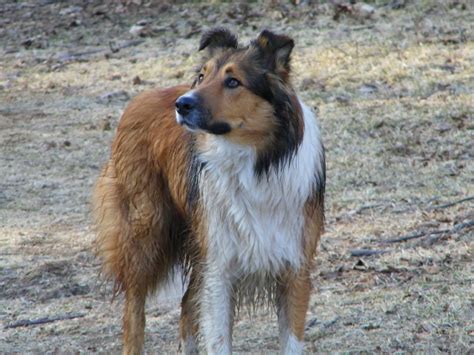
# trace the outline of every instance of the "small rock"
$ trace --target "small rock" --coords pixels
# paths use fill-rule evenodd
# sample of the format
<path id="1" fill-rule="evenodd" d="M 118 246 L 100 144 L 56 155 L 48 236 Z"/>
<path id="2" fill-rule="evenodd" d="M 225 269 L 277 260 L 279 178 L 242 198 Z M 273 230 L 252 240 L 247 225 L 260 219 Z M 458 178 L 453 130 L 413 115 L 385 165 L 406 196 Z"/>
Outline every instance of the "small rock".
<path id="1" fill-rule="evenodd" d="M 307 90 L 315 86 L 316 86 L 316 81 L 312 78 L 304 78 L 302 81 L 300 87 L 302 91 Z"/>
<path id="2" fill-rule="evenodd" d="M 34 39 L 32 38 L 28 38 L 24 40 L 20 43 L 26 48 L 27 48 L 31 47 L 34 41 Z"/>
<path id="3" fill-rule="evenodd" d="M 109 11 L 108 12 L 108 7 L 105 5 L 101 5 L 103 6 L 99 6 L 94 9 L 93 9 L 92 13 L 97 16 L 106 15 Z"/>
<path id="4" fill-rule="evenodd" d="M 136 25 L 141 26 L 146 26 L 148 24 L 148 20 L 146 19 L 143 19 L 139 20 L 136 24 Z"/>
<path id="5" fill-rule="evenodd" d="M 97 100 L 100 103 L 105 104 L 109 104 L 113 102 L 124 101 L 126 101 L 130 99 L 129 95 L 126 91 L 122 90 L 118 90 L 120 91 L 110 92 L 106 93 L 98 97 Z"/>
<path id="6" fill-rule="evenodd" d="M 339 95 L 335 97 L 335 100 L 340 103 L 345 105 L 349 104 L 351 100 L 349 96 L 345 95 Z"/>
<path id="7" fill-rule="evenodd" d="M 310 0 L 294 0 L 292 1 L 294 5 L 299 6 L 306 6 L 310 5 Z"/>
<path id="8" fill-rule="evenodd" d="M 101 129 L 104 131 L 110 131 L 111 129 L 111 125 L 110 121 L 106 120 L 103 120 L 101 124 Z"/>
<path id="9" fill-rule="evenodd" d="M 75 19 L 71 21 L 69 25 L 69 27 L 77 27 L 81 25 L 82 24 L 81 20 Z"/>
<path id="10" fill-rule="evenodd" d="M 275 10 L 271 12 L 270 17 L 274 20 L 282 20 L 285 16 L 283 12 L 276 10 Z"/>
<path id="11" fill-rule="evenodd" d="M 437 83 L 435 86 L 435 90 L 438 91 L 445 91 L 449 89 L 450 89 L 451 85 L 452 84 L 446 83 Z"/>
<path id="12" fill-rule="evenodd" d="M 445 172 L 445 174 L 448 176 L 457 176 L 460 174 L 460 170 L 459 169 L 456 165 L 457 164 L 452 163 L 448 163 L 444 166 Z"/>
<path id="13" fill-rule="evenodd" d="M 109 78 L 109 80 L 115 81 L 116 80 L 120 80 L 122 78 L 121 75 L 122 74 L 117 73 L 112 74 Z"/>
<path id="14" fill-rule="evenodd" d="M 65 8 L 59 11 L 59 15 L 64 16 L 81 12 L 83 10 L 82 7 L 78 6 L 71 6 L 66 8 Z"/>
<path id="15" fill-rule="evenodd" d="M 0 82 L 0 90 L 6 90 L 12 87 L 12 82 L 11 80 L 8 80 Z"/>
<path id="16" fill-rule="evenodd" d="M 138 76 L 135 76 L 132 80 L 133 85 L 141 85 L 142 83 L 142 82 L 141 78 L 137 75 Z"/>
<path id="17" fill-rule="evenodd" d="M 168 11 L 173 8 L 173 4 L 172 6 L 171 3 L 163 2 L 163 4 L 160 4 L 158 7 L 158 13 L 160 13 L 160 14 Z"/>
<path id="18" fill-rule="evenodd" d="M 146 26 L 142 25 L 134 25 L 130 28 L 129 33 L 135 36 L 142 36 L 145 30 Z"/>
<path id="19" fill-rule="evenodd" d="M 446 65 L 442 65 L 441 64 L 440 69 L 447 71 L 448 71 L 452 74 L 455 73 L 456 69 L 457 68 L 453 65 L 445 64 Z"/>
<path id="20" fill-rule="evenodd" d="M 376 85 L 372 84 L 363 84 L 359 89 L 360 92 L 364 94 L 371 94 L 378 91 L 378 87 Z"/>
<path id="21" fill-rule="evenodd" d="M 403 143 L 399 141 L 397 142 L 396 142 L 392 149 L 392 150 L 394 153 L 403 154 L 408 154 L 408 147 Z"/>
<path id="22" fill-rule="evenodd" d="M 67 147 L 71 146 L 71 142 L 69 140 L 65 140 L 63 143 L 64 146 Z"/>
<path id="23" fill-rule="evenodd" d="M 210 23 L 216 23 L 218 20 L 218 16 L 214 14 L 211 14 L 207 16 L 207 21 Z"/>
<path id="24" fill-rule="evenodd" d="M 49 141 L 51 142 L 46 142 L 46 147 L 48 150 L 54 148 L 55 148 L 57 147 L 57 143 L 53 141 Z"/>
<path id="25" fill-rule="evenodd" d="M 385 121 L 383 120 L 378 120 L 380 121 L 376 121 L 373 126 L 376 129 L 378 129 L 384 126 L 385 125 Z"/>
<path id="26" fill-rule="evenodd" d="M 315 80 L 312 78 L 307 77 L 309 78 L 304 78 L 302 81 L 302 86 L 309 86 L 315 83 Z"/>
<path id="27" fill-rule="evenodd" d="M 156 36 L 159 32 L 164 32 L 168 29 L 167 28 L 163 26 L 152 26 L 144 21 L 143 20 L 130 27 L 129 33 L 133 35 L 133 36 L 146 37 L 151 37 Z"/>
<path id="28" fill-rule="evenodd" d="M 444 132 L 448 131 L 452 129 L 452 127 L 449 123 L 443 122 L 437 125 L 435 129 L 440 132 Z"/>
<path id="29" fill-rule="evenodd" d="M 357 3 L 353 5 L 353 12 L 354 16 L 355 16 L 362 19 L 368 19 L 372 17 L 375 13 L 375 8 L 372 6 L 368 4 L 364 3 Z"/>
<path id="30" fill-rule="evenodd" d="M 369 268 L 367 264 L 363 259 L 360 259 L 354 264 L 353 269 L 356 270 L 361 271 L 365 271 Z"/>
<path id="31" fill-rule="evenodd" d="M 396 10 L 404 8 L 406 5 L 406 0 L 394 0 L 388 5 L 391 9 L 395 9 Z"/>
<path id="32" fill-rule="evenodd" d="M 177 71 L 174 75 L 174 78 L 178 79 L 183 77 L 184 76 L 184 72 L 183 70 L 179 70 L 181 71 Z"/>

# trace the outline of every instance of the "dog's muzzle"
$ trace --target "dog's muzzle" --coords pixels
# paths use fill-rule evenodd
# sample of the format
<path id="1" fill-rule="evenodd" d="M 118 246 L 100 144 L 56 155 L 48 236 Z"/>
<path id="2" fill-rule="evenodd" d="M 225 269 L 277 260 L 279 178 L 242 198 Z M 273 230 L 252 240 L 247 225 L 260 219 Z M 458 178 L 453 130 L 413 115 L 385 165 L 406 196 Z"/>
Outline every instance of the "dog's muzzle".
<path id="1" fill-rule="evenodd" d="M 202 111 L 198 109 L 199 105 L 198 98 L 194 95 L 184 95 L 178 98 L 176 102 L 175 102 L 177 122 L 181 125 L 185 126 L 193 130 L 199 129 L 202 124 Z"/>
<path id="2" fill-rule="evenodd" d="M 184 126 L 191 131 L 202 130 L 212 134 L 220 135 L 225 134 L 231 131 L 231 128 L 229 124 L 224 122 L 218 122 L 210 123 L 210 114 L 201 104 L 199 96 L 191 92 L 181 96 L 175 101 L 176 113 L 176 117 L 178 124 Z"/>

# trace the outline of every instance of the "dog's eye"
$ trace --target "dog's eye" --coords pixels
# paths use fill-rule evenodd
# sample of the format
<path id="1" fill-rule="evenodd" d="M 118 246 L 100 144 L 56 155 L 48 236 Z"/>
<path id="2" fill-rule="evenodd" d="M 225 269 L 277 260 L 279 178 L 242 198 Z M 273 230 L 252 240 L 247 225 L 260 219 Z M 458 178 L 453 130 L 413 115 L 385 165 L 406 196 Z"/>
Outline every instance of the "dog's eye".
<path id="1" fill-rule="evenodd" d="M 198 75 L 198 83 L 201 83 L 202 82 L 204 78 L 204 73 L 203 75 L 202 73 Z"/>
<path id="2" fill-rule="evenodd" d="M 232 89 L 237 88 L 237 87 L 242 84 L 236 79 L 234 78 L 227 78 L 224 83 L 227 88 L 231 88 Z"/>

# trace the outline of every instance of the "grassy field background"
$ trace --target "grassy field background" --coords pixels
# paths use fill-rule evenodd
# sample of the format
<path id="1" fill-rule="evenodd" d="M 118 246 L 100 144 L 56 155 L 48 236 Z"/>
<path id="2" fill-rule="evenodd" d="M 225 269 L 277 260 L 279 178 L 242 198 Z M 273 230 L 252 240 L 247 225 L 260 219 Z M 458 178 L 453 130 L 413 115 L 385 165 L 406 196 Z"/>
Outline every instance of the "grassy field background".
<path id="1" fill-rule="evenodd" d="M 474 227 L 474 76 L 473 5 L 468 1 L 375 1 L 369 14 L 352 5 L 269 3 L 199 3 L 172 5 L 161 2 L 8 1 L 0 3 L 0 318 L 0 353 L 120 352 L 121 298 L 111 303 L 111 289 L 98 278 L 98 264 L 91 252 L 92 231 L 89 204 L 91 188 L 108 153 L 115 128 L 128 99 L 147 88 L 191 82 L 201 55 L 196 50 L 201 32 L 217 23 L 238 32 L 242 44 L 255 37 L 261 29 L 268 28 L 291 35 L 295 40 L 293 82 L 304 101 L 317 111 L 327 151 L 327 230 L 321 243 L 306 331 L 307 352 L 468 353 L 474 351 L 473 243 Z M 175 353 L 178 348 L 179 289 L 151 298 L 147 308 L 147 353 Z M 278 348 L 276 321 L 271 311 L 263 311 L 251 318 L 243 313 L 234 326 L 235 352 L 275 352 Z M 46 317 L 53 321 L 45 324 L 29 324 Z M 27 326 L 17 326 L 25 319 Z"/>

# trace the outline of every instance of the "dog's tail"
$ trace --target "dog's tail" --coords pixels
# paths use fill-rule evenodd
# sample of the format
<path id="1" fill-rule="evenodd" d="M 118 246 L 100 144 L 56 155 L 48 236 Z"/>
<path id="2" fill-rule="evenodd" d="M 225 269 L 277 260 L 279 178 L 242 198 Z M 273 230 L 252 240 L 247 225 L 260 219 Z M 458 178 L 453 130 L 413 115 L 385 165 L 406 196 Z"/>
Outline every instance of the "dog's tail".
<path id="1" fill-rule="evenodd" d="M 133 186 L 126 186 L 125 179 L 117 175 L 117 169 L 113 160 L 110 160 L 103 170 L 94 191 L 93 204 L 97 230 L 97 236 L 93 246 L 102 264 L 102 272 L 106 278 L 114 282 L 114 295 L 125 291 L 124 334 L 125 353 L 134 353 L 142 348 L 144 337 L 145 315 L 144 311 L 146 296 L 166 281 L 181 259 L 183 236 L 172 226 L 177 220 L 170 215 L 174 210 L 165 204 L 170 200 L 165 196 L 159 196 L 160 191 L 167 191 L 159 186 L 160 179 L 149 174 L 144 174 L 140 178 L 134 177 L 135 182 Z M 154 188 L 141 188 L 145 186 Z M 143 181 L 150 179 L 154 181 Z"/>
<path id="2" fill-rule="evenodd" d="M 169 198 L 159 194 L 167 190 L 158 187 L 160 179 L 156 176 L 143 176 L 135 182 L 133 186 L 125 186 L 122 180 L 118 175 L 112 158 L 103 169 L 95 188 L 93 196 L 93 206 L 97 232 L 97 236 L 94 242 L 94 249 L 102 264 L 102 272 L 105 278 L 114 281 L 114 294 L 133 288 L 139 288 L 148 292 L 154 291 L 159 283 L 167 280 L 174 268 L 183 258 L 180 254 L 183 248 L 184 239 L 182 233 L 177 228 L 179 216 L 171 216 L 174 209 L 167 205 Z M 149 178 L 153 179 L 148 183 L 140 180 Z M 151 188 L 141 188 L 145 186 Z"/>

